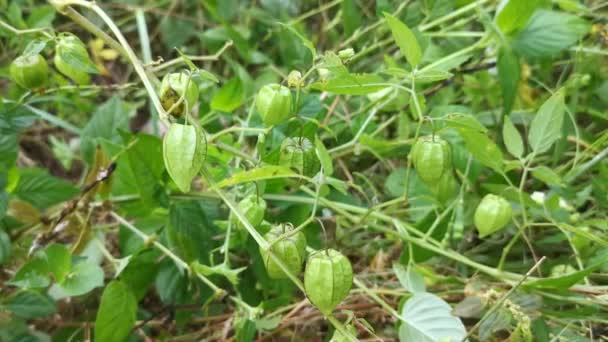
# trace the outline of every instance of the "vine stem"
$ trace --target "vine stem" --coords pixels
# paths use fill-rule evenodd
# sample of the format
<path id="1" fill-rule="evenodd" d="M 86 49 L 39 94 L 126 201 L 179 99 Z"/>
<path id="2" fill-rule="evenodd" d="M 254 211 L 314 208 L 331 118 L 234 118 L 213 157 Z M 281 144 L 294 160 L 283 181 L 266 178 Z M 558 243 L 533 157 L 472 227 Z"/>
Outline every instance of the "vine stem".
<path id="1" fill-rule="evenodd" d="M 75 5 L 87 8 L 94 12 L 103 20 L 113 33 L 124 50 L 124 52 L 144 85 L 155 108 L 159 115 L 160 120 L 163 124 L 168 125 L 168 114 L 164 109 L 156 92 L 153 85 L 145 71 L 141 62 L 136 55 L 124 36 L 113 21 L 96 3 L 78 0 L 50 0 L 50 3 L 56 7 L 61 12 L 65 12 L 65 8 L 70 8 L 69 5 Z"/>
<path id="2" fill-rule="evenodd" d="M 141 231 L 127 220 L 115 212 L 111 211 L 110 215 L 123 226 L 142 239 L 145 244 L 151 243 L 164 254 L 175 262 L 179 267 L 184 269 L 189 273 L 193 272 L 199 279 L 213 290 L 216 297 L 220 298 L 226 295 L 226 291 L 216 285 L 208 278 L 195 270 L 187 263 L 165 246 L 156 240 L 154 236 L 150 236 Z M 235 296 L 229 295 L 228 297 L 236 304 L 244 308 L 249 312 L 254 312 L 258 309 L 252 307 L 241 299 Z"/>

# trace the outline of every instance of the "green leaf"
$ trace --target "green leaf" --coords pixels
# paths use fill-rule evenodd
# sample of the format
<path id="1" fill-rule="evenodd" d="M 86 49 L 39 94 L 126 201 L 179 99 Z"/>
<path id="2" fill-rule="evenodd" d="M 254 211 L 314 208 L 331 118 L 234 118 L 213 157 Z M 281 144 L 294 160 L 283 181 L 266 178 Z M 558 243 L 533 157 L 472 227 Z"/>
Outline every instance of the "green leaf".
<path id="1" fill-rule="evenodd" d="M 191 264 L 195 271 L 205 276 L 220 275 L 225 277 L 231 284 L 236 286 L 239 282 L 238 275 L 248 267 L 243 267 L 235 269 L 229 268 L 227 264 L 223 263 L 215 266 L 208 266 L 195 262 Z"/>
<path id="2" fill-rule="evenodd" d="M 244 99 L 245 95 L 244 88 L 241 81 L 238 77 L 234 77 L 229 81 L 216 93 L 211 102 L 211 107 L 213 110 L 230 113 L 239 107 L 242 103 Z"/>
<path id="3" fill-rule="evenodd" d="M 548 185 L 562 186 L 563 184 L 561 177 L 557 173 L 551 169 L 545 166 L 541 166 L 535 167 L 532 171 L 533 177 L 543 182 Z"/>
<path id="4" fill-rule="evenodd" d="M 452 307 L 442 299 L 432 294 L 420 292 L 414 294 L 403 306 L 401 312 L 401 316 L 403 320 L 399 330 L 399 335 L 400 341 L 407 342 L 411 341 L 422 342 L 437 342 L 441 340 L 462 341 L 467 335 L 466 329 L 460 319 L 452 315 Z"/>
<path id="5" fill-rule="evenodd" d="M 47 287 L 50 283 L 48 275 L 48 265 L 46 261 L 37 257 L 24 264 L 8 283 L 15 286 L 23 288 L 40 288 Z"/>
<path id="6" fill-rule="evenodd" d="M 282 27 L 286 29 L 296 36 L 310 52 L 312 56 L 313 62 L 316 58 L 316 50 L 312 42 L 305 37 L 299 32 L 296 29 L 289 25 L 284 23 L 279 23 Z"/>
<path id="7" fill-rule="evenodd" d="M 510 113 L 516 98 L 518 85 L 521 73 L 519 59 L 511 49 L 504 46 L 500 48 L 497 59 L 498 78 L 501 88 L 503 100 L 503 113 L 506 114 Z"/>
<path id="8" fill-rule="evenodd" d="M 38 54 L 45 48 L 47 44 L 47 40 L 38 39 L 34 39 L 27 45 L 22 55 L 25 56 L 34 56 Z"/>
<path id="9" fill-rule="evenodd" d="M 63 282 L 58 283 L 58 287 L 51 291 L 53 296 L 58 299 L 77 296 L 87 293 L 97 287 L 103 286 L 104 273 L 100 266 L 89 261 L 85 261 L 79 263 L 74 266 L 69 274 L 65 278 Z"/>
<path id="10" fill-rule="evenodd" d="M 497 145 L 484 134 L 479 132 L 465 129 L 460 129 L 458 130 L 465 142 L 467 150 L 473 155 L 473 157 L 486 166 L 491 168 L 496 171 L 502 172 L 503 166 L 503 155 Z"/>
<path id="11" fill-rule="evenodd" d="M 50 175 L 45 170 L 33 168 L 21 170 L 19 182 L 14 192 L 17 197 L 31 204 L 39 209 L 45 209 L 51 206 L 65 201 L 70 199 L 78 193 L 78 189 L 68 182 Z"/>
<path id="12" fill-rule="evenodd" d="M 503 33 L 508 34 L 524 26 L 541 3 L 539 0 L 510 0 L 498 14 L 496 19 L 496 23 Z"/>
<path id="13" fill-rule="evenodd" d="M 579 282 L 604 265 L 608 260 L 608 252 L 603 257 L 596 261 L 592 264 L 582 270 L 565 275 L 556 277 L 551 277 L 532 280 L 526 282 L 522 285 L 527 288 L 546 289 L 552 289 L 565 290 Z"/>
<path id="14" fill-rule="evenodd" d="M 337 94 L 356 95 L 364 95 L 376 92 L 385 88 L 388 86 L 383 80 L 382 78 L 374 74 L 346 74 L 324 81 L 314 83 L 310 85 L 310 88 Z"/>
<path id="15" fill-rule="evenodd" d="M 424 278 L 409 265 L 406 270 L 402 265 L 395 263 L 393 266 L 393 271 L 396 275 L 404 289 L 412 293 L 426 292 L 426 287 L 424 282 Z"/>
<path id="16" fill-rule="evenodd" d="M 91 60 L 87 52 L 80 49 L 70 48 L 64 49 L 58 49 L 59 53 L 59 57 L 67 64 L 77 70 L 92 74 L 98 74 L 99 72 L 95 64 Z"/>
<path id="17" fill-rule="evenodd" d="M 483 133 L 487 132 L 487 128 L 480 123 L 475 117 L 469 114 L 455 113 L 453 114 L 449 114 L 447 118 L 444 120 L 448 126 L 457 129 L 462 129 L 474 131 Z"/>
<path id="18" fill-rule="evenodd" d="M 282 166 L 268 165 L 246 171 L 244 171 L 234 174 L 230 177 L 214 185 L 213 188 L 221 188 L 249 182 L 271 179 L 290 178 L 302 178 L 304 177 L 294 172 L 289 168 Z"/>
<path id="19" fill-rule="evenodd" d="M 159 138 L 155 136 L 143 134 L 139 134 L 134 137 L 138 140 L 127 150 L 126 154 L 129 166 L 134 176 L 133 180 L 136 186 L 142 201 L 145 205 L 152 207 L 158 202 L 157 195 L 161 190 L 160 180 L 165 169 L 162 158 L 163 154 L 162 149 L 162 144 Z M 125 135 L 125 139 L 129 139 L 129 135 Z"/>
<path id="20" fill-rule="evenodd" d="M 215 83 L 219 83 L 219 80 L 216 75 L 208 71 L 203 69 L 199 69 L 198 72 L 199 76 L 203 79 L 208 80 Z"/>
<path id="21" fill-rule="evenodd" d="M 114 280 L 107 285 L 102 295 L 99 309 L 96 316 L 94 333 L 96 341 L 124 341 L 129 334 L 136 321 L 137 303 L 135 297 L 127 285 L 120 281 Z"/>
<path id="22" fill-rule="evenodd" d="M 512 43 L 515 50 L 520 54 L 529 58 L 534 58 L 551 57 L 557 55 L 559 52 L 573 44 L 583 37 L 589 30 L 589 25 L 585 20 L 573 15 L 559 12 L 544 10 L 537 10 L 528 23 L 515 37 Z"/>
<path id="23" fill-rule="evenodd" d="M 129 130 L 129 120 L 135 113 L 136 107 L 132 104 L 124 102 L 117 96 L 114 96 L 98 107 L 97 107 L 92 117 L 84 128 L 81 137 L 81 150 L 83 157 L 88 164 L 92 164 L 96 145 L 100 143 L 103 139 L 116 143 L 121 143 L 119 130 Z"/>
<path id="24" fill-rule="evenodd" d="M 345 33 L 350 36 L 351 34 L 361 26 L 361 19 L 363 16 L 359 8 L 358 2 L 354 0 L 343 0 L 341 5 L 342 13 L 342 23 Z"/>
<path id="25" fill-rule="evenodd" d="M 215 230 L 207 218 L 207 216 L 199 201 L 180 201 L 172 203 L 169 212 L 169 224 L 167 228 L 167 232 L 170 245 L 185 261 L 190 262 L 196 260 L 207 260 L 208 253 L 215 247 L 213 241 Z"/>
<path id="26" fill-rule="evenodd" d="M 11 242 L 9 237 L 6 233 L 5 231 L 0 229 L 0 265 L 1 265 L 6 261 L 7 261 L 11 253 Z M 0 198 L 1 196 L 2 198 L 2 194 L 0 194 Z M 1 202 L 1 198 L 0 199 Z"/>
<path id="27" fill-rule="evenodd" d="M 317 137 L 315 137 L 316 152 L 319 159 L 323 168 L 323 172 L 325 176 L 332 176 L 334 169 L 333 171 L 332 159 L 329 153 L 323 144 L 323 142 Z"/>
<path id="28" fill-rule="evenodd" d="M 504 115 L 503 132 L 503 140 L 508 152 L 515 157 L 519 158 L 523 155 L 524 149 L 523 141 L 521 136 L 519 132 L 513 124 L 508 115 Z"/>
<path id="29" fill-rule="evenodd" d="M 421 84 L 430 83 L 447 79 L 453 76 L 453 74 L 449 72 L 443 70 L 435 69 L 428 69 L 421 72 L 414 73 L 416 84 Z"/>
<path id="30" fill-rule="evenodd" d="M 56 312 L 56 307 L 53 300 L 45 295 L 35 291 L 24 290 L 9 298 L 2 306 L 10 311 L 15 315 L 27 319 L 31 319 L 50 315 Z"/>
<path id="31" fill-rule="evenodd" d="M 66 275 L 70 272 L 71 266 L 71 255 L 68 249 L 64 245 L 56 244 L 52 244 L 46 248 L 45 253 L 46 260 L 48 264 L 48 270 L 54 277 L 57 282 L 63 282 Z"/>
<path id="32" fill-rule="evenodd" d="M 564 97 L 564 90 L 558 90 L 555 94 L 545 101 L 538 111 L 531 123 L 528 138 L 529 145 L 535 154 L 540 154 L 547 151 L 552 146 L 554 142 L 560 138 L 565 108 Z"/>
<path id="33" fill-rule="evenodd" d="M 412 66 L 415 67 L 419 64 L 422 58 L 422 52 L 414 33 L 401 21 L 388 13 L 383 13 L 391 30 L 393 38 L 399 47 L 401 52 Z"/>
<path id="34" fill-rule="evenodd" d="M 185 125 L 176 123 L 172 123 L 167 131 L 163 140 L 162 151 L 165 167 L 172 179 L 181 191 L 187 193 L 190 189 L 192 181 L 199 172 L 202 166 L 205 149 L 201 133 L 196 125 Z"/>

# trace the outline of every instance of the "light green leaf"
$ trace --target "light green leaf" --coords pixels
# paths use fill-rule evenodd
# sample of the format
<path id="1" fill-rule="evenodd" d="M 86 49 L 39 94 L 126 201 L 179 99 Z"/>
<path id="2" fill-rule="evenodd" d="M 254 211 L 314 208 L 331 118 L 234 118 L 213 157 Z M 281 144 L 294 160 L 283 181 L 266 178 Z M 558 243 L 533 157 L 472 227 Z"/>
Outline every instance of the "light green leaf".
<path id="1" fill-rule="evenodd" d="M 572 45 L 585 35 L 589 30 L 589 24 L 583 19 L 574 15 L 559 12 L 544 10 L 537 10 L 528 23 L 515 37 L 513 41 L 513 47 L 521 55 L 531 58 L 535 58 L 550 57 L 554 56 L 564 49 Z"/>
<path id="2" fill-rule="evenodd" d="M 388 13 L 383 13 L 391 30 L 393 38 L 400 49 L 402 54 L 406 57 L 407 61 L 415 68 L 420 62 L 422 58 L 422 52 L 414 33 L 401 21 Z"/>
<path id="3" fill-rule="evenodd" d="M 537 8 L 539 7 L 541 1 L 535 0 L 510 0 L 498 14 L 496 19 L 496 23 L 503 33 L 508 34 L 524 26 Z"/>
<path id="4" fill-rule="evenodd" d="M 510 113 L 517 95 L 517 90 L 521 72 L 519 60 L 510 47 L 501 47 L 499 51 L 497 61 L 498 77 L 501 88 L 503 100 L 503 113 L 508 114 Z"/>
<path id="5" fill-rule="evenodd" d="M 535 154 L 540 154 L 547 151 L 553 144 L 556 140 L 560 138 L 565 108 L 564 97 L 564 90 L 560 90 L 543 103 L 531 123 L 528 138 L 529 144 Z"/>
<path id="6" fill-rule="evenodd" d="M 69 274 L 65 278 L 63 282 L 58 284 L 58 288 L 54 291 L 53 296 L 57 299 L 82 295 L 87 293 L 97 287 L 103 286 L 104 273 L 100 266 L 89 261 L 85 261 L 79 263 L 74 266 Z"/>
<path id="7" fill-rule="evenodd" d="M 48 269 L 50 273 L 52 273 L 56 281 L 60 283 L 64 281 L 66 275 L 70 272 L 71 266 L 71 255 L 68 249 L 63 245 L 57 244 L 53 244 L 46 248 L 45 253 L 46 260 L 48 264 Z"/>
<path id="8" fill-rule="evenodd" d="M 504 119 L 503 128 L 503 140 L 508 152 L 515 157 L 519 158 L 523 155 L 524 149 L 523 141 L 521 136 L 519 132 L 513 124 L 508 115 L 505 115 Z"/>
<path id="9" fill-rule="evenodd" d="M 469 114 L 455 113 L 450 115 L 444 120 L 448 126 L 457 129 L 461 129 L 470 130 L 483 133 L 487 132 L 487 128 L 480 123 L 475 117 Z"/>
<path id="10" fill-rule="evenodd" d="M 242 103 L 244 99 L 245 93 L 242 83 L 238 77 L 234 77 L 229 81 L 216 93 L 211 102 L 211 108 L 214 110 L 228 113 L 233 111 L 239 107 Z"/>
<path id="11" fill-rule="evenodd" d="M 220 275 L 225 277 L 231 284 L 236 285 L 239 283 L 238 274 L 245 270 L 247 267 L 243 267 L 235 269 L 230 268 L 224 263 L 214 266 L 210 266 L 201 264 L 195 261 L 191 265 L 195 271 L 205 276 Z"/>
<path id="12" fill-rule="evenodd" d="M 67 64 L 75 69 L 88 73 L 95 74 L 99 73 L 95 64 L 91 60 L 85 50 L 71 48 L 69 49 L 58 49 L 60 58 Z"/>
<path id="13" fill-rule="evenodd" d="M 430 83 L 447 79 L 453 76 L 453 74 L 449 72 L 437 69 L 429 69 L 422 72 L 415 73 L 414 77 L 415 77 L 416 84 L 421 84 Z"/>
<path id="14" fill-rule="evenodd" d="M 237 173 L 233 175 L 229 178 L 215 184 L 212 188 L 222 188 L 248 182 L 271 179 L 288 178 L 305 178 L 288 168 L 283 166 L 268 165 L 250 170 Z"/>
<path id="15" fill-rule="evenodd" d="M 128 286 L 120 281 L 114 280 L 107 285 L 102 295 L 100 305 L 95 322 L 95 341 L 123 341 L 130 333 L 136 321 L 137 303 L 135 297 Z"/>
<path id="16" fill-rule="evenodd" d="M 457 129 L 465 142 L 467 150 L 481 163 L 501 173 L 503 169 L 503 155 L 497 145 L 484 134 L 476 131 L 464 129 Z"/>
<path id="17" fill-rule="evenodd" d="M 346 74 L 324 81 L 312 83 L 310 88 L 337 94 L 356 95 L 364 95 L 376 92 L 387 87 L 387 85 L 378 75 L 372 74 Z"/>
<path id="18" fill-rule="evenodd" d="M 198 72 L 199 76 L 203 79 L 205 79 L 211 81 L 215 83 L 219 83 L 219 80 L 216 75 L 208 71 L 203 69 L 199 69 Z"/>
<path id="19" fill-rule="evenodd" d="M 467 335 L 466 329 L 460 319 L 452 315 L 452 309 L 449 304 L 435 295 L 428 293 L 420 292 L 415 294 L 402 306 L 401 315 L 404 321 L 401 325 L 399 331 L 399 337 L 401 342 L 409 342 L 413 341 L 420 342 L 457 341 L 462 341 Z"/>
<path id="20" fill-rule="evenodd" d="M 426 287 L 424 282 L 424 278 L 409 265 L 406 270 L 402 265 L 395 263 L 393 266 L 393 271 L 396 275 L 404 289 L 412 293 L 426 292 Z"/>
<path id="21" fill-rule="evenodd" d="M 323 168 L 324 176 L 330 176 L 333 174 L 333 170 L 332 159 L 329 153 L 323 144 L 323 143 L 317 136 L 315 139 L 316 152 L 319 159 Z"/>
<path id="22" fill-rule="evenodd" d="M 563 183 L 561 178 L 556 172 L 549 168 L 543 165 L 536 167 L 532 170 L 532 174 L 534 178 L 538 179 L 545 183 L 549 185 L 561 186 Z"/>

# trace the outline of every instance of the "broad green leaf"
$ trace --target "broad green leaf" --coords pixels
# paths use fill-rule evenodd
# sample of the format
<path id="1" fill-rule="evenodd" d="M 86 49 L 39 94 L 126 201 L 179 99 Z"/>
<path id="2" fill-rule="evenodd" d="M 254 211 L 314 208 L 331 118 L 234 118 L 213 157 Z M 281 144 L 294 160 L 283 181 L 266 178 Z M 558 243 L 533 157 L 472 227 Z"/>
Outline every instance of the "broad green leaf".
<path id="1" fill-rule="evenodd" d="M 519 60 L 511 48 L 503 46 L 499 49 L 497 60 L 498 77 L 501 88 L 503 100 L 503 113 L 506 114 L 510 113 L 516 98 L 518 85 L 521 73 Z"/>
<path id="2" fill-rule="evenodd" d="M 71 271 L 65 278 L 63 282 L 58 283 L 58 287 L 51 291 L 51 295 L 57 299 L 82 295 L 87 293 L 97 287 L 103 286 L 104 273 L 100 266 L 89 261 L 84 261 L 73 266 Z"/>
<path id="3" fill-rule="evenodd" d="M 84 51 L 77 49 L 69 48 L 71 49 L 58 49 L 60 58 L 67 64 L 75 69 L 88 73 L 95 74 L 99 73 L 99 72 L 96 66 L 91 60 L 86 50 Z"/>
<path id="4" fill-rule="evenodd" d="M 430 83 L 447 79 L 453 76 L 453 74 L 449 72 L 437 69 L 429 69 L 424 71 L 415 73 L 414 75 L 416 84 Z"/>
<path id="5" fill-rule="evenodd" d="M 424 278 L 409 265 L 406 270 L 402 265 L 395 263 L 393 266 L 393 271 L 396 275 L 404 289 L 412 293 L 426 292 L 426 287 L 424 282 Z"/>
<path id="6" fill-rule="evenodd" d="M 166 229 L 170 245 L 172 250 L 176 251 L 178 255 L 187 262 L 196 261 L 194 260 L 206 261 L 209 251 L 215 247 L 214 240 L 215 229 L 209 220 L 199 201 L 180 201 L 171 203 L 169 211 L 169 223 Z"/>
<path id="7" fill-rule="evenodd" d="M 467 335 L 466 329 L 460 319 L 452 315 L 452 309 L 449 304 L 435 295 L 428 293 L 420 292 L 415 294 L 404 304 L 400 314 L 403 320 L 399 330 L 399 339 L 403 342 L 412 342 L 410 341 L 423 342 L 456 341 L 462 341 Z"/>
<path id="8" fill-rule="evenodd" d="M 467 150 L 473 155 L 473 157 L 486 166 L 495 170 L 501 172 L 503 168 L 503 154 L 494 142 L 488 138 L 485 134 L 475 131 L 464 129 L 457 129 L 465 142 Z"/>
<path id="9" fill-rule="evenodd" d="M 46 248 L 44 253 L 46 260 L 48 264 L 48 270 L 53 276 L 57 282 L 63 282 L 66 275 L 70 272 L 71 266 L 71 255 L 68 249 L 64 245 L 56 244 L 52 244 Z"/>
<path id="10" fill-rule="evenodd" d="M 129 334 L 136 321 L 137 305 L 135 297 L 127 285 L 120 281 L 114 280 L 108 284 L 104 290 L 102 295 L 99 309 L 96 316 L 94 333 L 96 341 L 124 341 Z"/>
<path id="11" fill-rule="evenodd" d="M 496 20 L 497 25 L 503 33 L 508 34 L 524 26 L 541 3 L 539 0 L 510 0 L 498 14 Z"/>
<path id="12" fill-rule="evenodd" d="M 579 271 L 571 273 L 566 275 L 555 277 L 542 278 L 528 281 L 523 284 L 524 287 L 529 288 L 556 289 L 565 290 L 579 282 L 604 265 L 608 260 L 608 254 L 605 254 L 604 256 L 590 265 Z"/>
<path id="13" fill-rule="evenodd" d="M 41 5 L 37 4 L 39 5 L 34 6 L 28 17 L 26 21 L 29 28 L 35 28 L 50 27 L 55 17 L 56 11 L 54 7 L 50 5 Z"/>
<path id="14" fill-rule="evenodd" d="M 90 165 L 93 161 L 96 146 L 103 139 L 116 143 L 121 143 L 119 130 L 129 130 L 129 119 L 135 114 L 136 106 L 130 103 L 123 102 L 118 96 L 113 96 L 104 103 L 97 107 L 92 117 L 84 128 L 81 137 L 81 151 L 84 159 Z"/>
<path id="15" fill-rule="evenodd" d="M 565 108 L 564 97 L 564 90 L 558 90 L 555 94 L 545 101 L 538 111 L 531 123 L 528 138 L 529 145 L 535 154 L 540 154 L 547 151 L 552 146 L 554 142 L 560 138 Z"/>
<path id="16" fill-rule="evenodd" d="M 543 165 L 536 167 L 532 170 L 532 174 L 534 178 L 538 179 L 545 183 L 549 185 L 561 186 L 563 183 L 561 178 L 556 172 L 549 168 Z"/>
<path id="17" fill-rule="evenodd" d="M 22 288 L 42 288 L 47 287 L 50 283 L 48 272 L 48 265 L 46 260 L 36 257 L 22 266 L 8 283 L 9 284 Z"/>
<path id="18" fill-rule="evenodd" d="M 125 135 L 125 141 L 131 141 L 138 139 L 126 152 L 127 161 L 133 176 L 133 181 L 136 186 L 142 202 L 149 207 L 153 207 L 158 201 L 157 197 L 161 189 L 160 181 L 165 168 L 162 159 L 162 144 L 159 138 L 155 136 L 140 133 L 133 137 Z"/>
<path id="19" fill-rule="evenodd" d="M 467 114 L 457 113 L 449 114 L 444 120 L 448 126 L 457 129 L 462 129 L 474 131 L 483 133 L 487 132 L 487 128 L 480 123 L 473 115 Z"/>
<path id="20" fill-rule="evenodd" d="M 356 95 L 364 95 L 376 92 L 385 88 L 388 86 L 378 75 L 372 74 L 346 74 L 324 81 L 312 83 L 310 88 L 337 94 Z"/>
<path id="21" fill-rule="evenodd" d="M 249 182 L 271 179 L 290 178 L 301 178 L 304 177 L 294 172 L 288 168 L 283 166 L 267 165 L 269 166 L 264 166 L 250 170 L 237 173 L 233 175 L 229 178 L 215 184 L 212 188 L 221 188 Z"/>
<path id="22" fill-rule="evenodd" d="M 512 43 L 515 50 L 520 54 L 527 57 L 532 58 L 552 57 L 556 55 L 561 51 L 575 43 L 589 31 L 589 24 L 583 19 L 574 15 L 559 12 L 544 10 L 537 10 L 527 24 L 514 38 Z"/>
<path id="23" fill-rule="evenodd" d="M 30 41 L 26 47 L 22 55 L 25 56 L 34 56 L 38 54 L 45 48 L 47 44 L 47 40 L 37 39 Z"/>
<path id="24" fill-rule="evenodd" d="M 211 108 L 214 110 L 229 113 L 240 107 L 244 99 L 245 95 L 244 88 L 241 81 L 238 77 L 234 77 L 229 81 L 216 93 L 211 102 Z"/>
<path id="25" fill-rule="evenodd" d="M 422 52 L 414 33 L 401 21 L 388 13 L 383 13 L 391 30 L 393 38 L 400 49 L 401 53 L 405 56 L 408 62 L 415 68 L 420 62 L 422 58 Z"/>
<path id="26" fill-rule="evenodd" d="M 30 169 L 22 169 L 20 172 L 20 179 L 14 193 L 17 197 L 31 204 L 39 209 L 45 209 L 51 206 L 65 201 L 70 199 L 78 193 L 78 189 L 68 182 L 50 175 L 46 171 L 41 169 L 32 168 Z"/>
<path id="27" fill-rule="evenodd" d="M 508 115 L 504 115 L 503 132 L 503 140 L 508 152 L 516 158 L 520 158 L 523 154 L 524 150 L 524 146 L 522 138 L 519 132 L 513 124 Z"/>
<path id="28" fill-rule="evenodd" d="M 317 136 L 315 139 L 316 153 L 320 161 L 323 168 L 323 172 L 325 176 L 330 176 L 333 174 L 333 170 L 332 159 L 329 153 L 323 144 L 323 143 Z"/>
<path id="29" fill-rule="evenodd" d="M 189 192 L 192 181 L 201 169 L 205 150 L 204 144 L 201 133 L 195 125 L 185 125 L 176 123 L 172 123 L 163 140 L 163 156 L 166 169 L 174 182 L 182 192 Z"/>
<path id="30" fill-rule="evenodd" d="M 22 318 L 29 319 L 47 316 L 55 313 L 56 309 L 55 303 L 52 299 L 41 293 L 29 290 L 25 290 L 17 293 L 9 298 L 2 306 L 7 309 L 13 314 Z"/>

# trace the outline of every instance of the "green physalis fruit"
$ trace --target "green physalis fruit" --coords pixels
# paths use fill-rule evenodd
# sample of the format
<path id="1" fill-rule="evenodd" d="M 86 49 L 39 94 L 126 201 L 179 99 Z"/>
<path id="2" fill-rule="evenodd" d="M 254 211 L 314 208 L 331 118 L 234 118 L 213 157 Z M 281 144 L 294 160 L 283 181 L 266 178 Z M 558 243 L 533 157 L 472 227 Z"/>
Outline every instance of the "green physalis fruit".
<path id="1" fill-rule="evenodd" d="M 90 75 L 86 72 L 96 72 L 95 67 L 90 60 L 86 47 L 79 38 L 71 34 L 62 34 L 56 44 L 54 62 L 55 66 L 60 72 L 80 85 L 84 85 L 90 83 Z"/>
<path id="2" fill-rule="evenodd" d="M 430 135 L 419 138 L 412 149 L 412 154 L 413 162 L 419 177 L 427 184 L 432 184 L 439 181 L 444 173 L 450 170 L 452 165 L 452 160 L 451 149 L 448 143 L 440 137 L 436 135 Z"/>
<path id="3" fill-rule="evenodd" d="M 309 139 L 302 137 L 296 137 L 294 138 L 288 138 L 283 141 L 280 150 L 279 164 L 296 170 L 301 174 L 310 177 L 314 176 L 320 169 L 321 165 L 316 153 L 315 147 Z"/>
<path id="4" fill-rule="evenodd" d="M 199 172 L 203 162 L 205 150 L 205 144 L 200 131 L 197 126 L 172 123 L 165 135 L 163 142 L 163 155 L 166 168 L 169 174 L 178 187 L 183 192 L 189 192 L 192 180 Z"/>
<path id="5" fill-rule="evenodd" d="M 267 127 L 279 124 L 289 119 L 292 115 L 291 107 L 292 97 L 290 90 L 286 87 L 276 84 L 270 84 L 262 87 L 257 94 L 255 101 L 255 107 L 261 117 L 263 122 Z"/>
<path id="6" fill-rule="evenodd" d="M 249 195 L 240 201 L 238 204 L 239 209 L 246 219 L 250 222 L 252 226 L 257 228 L 262 222 L 264 218 L 265 213 L 267 206 L 265 200 L 255 195 Z M 233 224 L 240 228 L 244 228 L 241 222 L 233 215 Z"/>
<path id="7" fill-rule="evenodd" d="M 368 94 L 367 97 L 372 101 L 376 101 L 380 111 L 389 112 L 396 111 L 404 107 L 409 103 L 410 95 L 405 90 L 392 88 L 393 87 L 388 87 L 373 93 Z"/>
<path id="8" fill-rule="evenodd" d="M 298 275 L 301 271 L 303 263 L 305 259 L 306 245 L 306 240 L 305 236 L 301 231 L 293 232 L 293 228 L 285 224 L 280 224 L 273 227 L 264 237 L 270 245 L 268 250 L 260 248 L 260 253 L 269 277 L 275 279 L 280 279 L 287 278 L 287 275 L 273 259 L 268 251 L 270 250 L 286 267 L 293 276 Z"/>
<path id="9" fill-rule="evenodd" d="M 171 73 L 166 75 L 161 82 L 160 95 L 161 104 L 165 110 L 175 117 L 180 117 L 191 110 L 198 101 L 199 93 L 199 89 L 197 85 L 187 73 Z M 183 96 L 182 102 L 179 102 L 181 97 Z"/>
<path id="10" fill-rule="evenodd" d="M 445 203 L 453 197 L 457 186 L 456 180 L 450 171 L 444 173 L 441 177 L 438 182 L 428 185 L 431 191 L 441 203 Z"/>
<path id="11" fill-rule="evenodd" d="M 505 199 L 503 197 L 492 194 L 487 194 L 481 201 L 475 211 L 474 218 L 475 225 L 479 233 L 479 237 L 482 238 L 491 234 L 505 227 L 509 222 L 512 215 L 512 211 L 510 203 Z"/>
<path id="12" fill-rule="evenodd" d="M 22 87 L 29 89 L 36 89 L 45 85 L 48 80 L 48 66 L 46 60 L 39 54 L 35 55 L 17 57 L 10 66 L 10 74 L 13 80 Z"/>
<path id="13" fill-rule="evenodd" d="M 349 261 L 344 255 L 334 249 L 329 249 L 316 252 L 310 255 L 306 267 L 304 277 L 304 282 L 306 294 L 309 299 L 322 313 L 327 314 L 331 313 L 336 306 L 347 296 L 351 288 L 353 280 L 353 274 L 351 265 Z"/>

